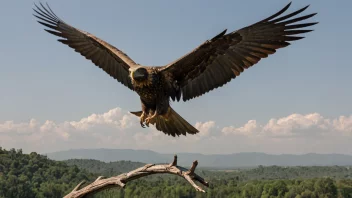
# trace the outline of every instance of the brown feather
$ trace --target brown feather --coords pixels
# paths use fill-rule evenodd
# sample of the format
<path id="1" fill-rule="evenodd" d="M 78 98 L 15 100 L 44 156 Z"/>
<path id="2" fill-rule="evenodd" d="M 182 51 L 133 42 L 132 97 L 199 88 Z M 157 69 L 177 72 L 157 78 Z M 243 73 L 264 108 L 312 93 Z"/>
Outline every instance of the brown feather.
<path id="1" fill-rule="evenodd" d="M 42 7 L 35 5 L 36 9 L 34 9 L 37 15 L 33 15 L 40 20 L 39 23 L 46 27 L 51 29 L 44 29 L 49 33 L 62 38 L 58 40 L 58 41 L 72 48 L 77 52 L 84 56 L 88 59 L 92 61 L 95 65 L 102 69 L 111 76 L 132 90 L 133 90 L 133 87 L 128 76 L 129 74 L 129 68 L 134 67 L 137 65 L 133 60 L 129 58 L 126 54 L 115 47 L 95 36 L 87 32 L 82 31 L 71 26 L 56 16 L 49 6 L 45 7 L 41 2 L 40 5 Z"/>
<path id="2" fill-rule="evenodd" d="M 277 49 L 287 47 L 291 42 L 305 38 L 297 35 L 313 31 L 309 30 L 298 29 L 318 24 L 315 23 L 291 24 L 302 21 L 313 17 L 316 13 L 306 15 L 301 17 L 293 18 L 307 9 L 307 6 L 286 15 L 281 16 L 290 7 L 291 2 L 281 10 L 267 18 L 251 25 L 228 34 L 222 33 L 205 42 L 186 55 L 167 65 L 161 68 L 161 71 L 171 73 L 180 84 L 182 88 L 182 96 L 184 101 L 197 97 L 216 88 L 220 87 L 241 74 L 244 70 L 258 63 L 263 58 L 275 53 Z"/>
<path id="3" fill-rule="evenodd" d="M 177 136 L 182 135 L 186 136 L 188 134 L 195 134 L 199 132 L 197 129 L 190 124 L 184 119 L 176 112 L 170 107 L 169 106 L 170 110 L 167 120 L 164 116 L 158 115 L 149 123 L 155 125 L 156 129 L 163 132 L 168 135 L 170 135 L 174 137 L 177 135 Z M 129 112 L 139 117 L 142 115 L 142 111 L 137 111 L 139 112 Z"/>

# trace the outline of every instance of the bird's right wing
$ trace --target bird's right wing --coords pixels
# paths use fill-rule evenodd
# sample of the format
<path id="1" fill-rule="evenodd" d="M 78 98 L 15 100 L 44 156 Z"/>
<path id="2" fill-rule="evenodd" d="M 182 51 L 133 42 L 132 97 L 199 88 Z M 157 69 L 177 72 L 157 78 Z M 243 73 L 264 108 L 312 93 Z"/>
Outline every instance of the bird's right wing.
<path id="1" fill-rule="evenodd" d="M 45 29 L 46 31 L 64 39 L 58 39 L 58 41 L 69 46 L 82 55 L 93 62 L 94 64 L 102 69 L 111 76 L 118 81 L 132 90 L 134 90 L 129 77 L 129 68 L 136 66 L 137 64 L 123 52 L 106 42 L 87 32 L 78 29 L 71 26 L 56 16 L 49 6 L 45 7 L 40 3 L 41 7 L 35 5 L 37 9 L 33 9 L 37 15 L 33 15 L 42 21 L 37 22 L 51 29 Z"/>
<path id="2" fill-rule="evenodd" d="M 290 3 L 278 12 L 263 20 L 225 35 L 226 30 L 222 32 L 213 38 L 205 42 L 191 52 L 171 63 L 161 68 L 160 71 L 172 74 L 174 79 L 179 85 L 182 91 L 183 101 L 189 100 L 193 98 L 198 97 L 214 89 L 222 86 L 238 76 L 248 68 L 256 64 L 262 59 L 267 57 L 271 54 L 275 53 L 277 49 L 288 46 L 291 42 L 305 37 L 296 36 L 313 30 L 302 29 L 316 24 L 315 22 L 311 23 L 300 23 L 314 16 L 316 13 L 306 15 L 298 17 L 295 17 L 309 7 L 308 6 L 286 15 L 282 16 L 292 3 Z"/>

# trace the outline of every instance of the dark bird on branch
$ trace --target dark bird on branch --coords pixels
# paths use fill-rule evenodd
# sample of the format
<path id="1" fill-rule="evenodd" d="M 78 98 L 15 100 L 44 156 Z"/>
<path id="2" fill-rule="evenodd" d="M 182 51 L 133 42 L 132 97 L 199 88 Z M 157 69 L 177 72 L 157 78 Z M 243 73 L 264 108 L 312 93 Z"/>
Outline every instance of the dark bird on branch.
<path id="1" fill-rule="evenodd" d="M 78 29 L 61 20 L 51 9 L 48 4 L 44 5 L 40 3 L 40 7 L 36 5 L 34 17 L 40 18 L 39 23 L 47 27 L 46 31 L 61 38 L 57 41 L 67 45 L 91 61 L 115 79 L 130 89 L 134 91 L 140 96 L 142 111 L 131 113 L 140 117 L 140 121 L 142 128 L 151 124 L 155 125 L 156 129 L 170 135 L 175 136 L 198 133 L 199 131 L 190 124 L 170 107 L 170 100 L 177 101 L 186 101 L 200 96 L 227 83 L 238 76 L 244 71 L 269 55 L 275 53 L 277 49 L 289 46 L 289 42 L 305 38 L 297 35 L 313 31 L 305 28 L 318 23 L 298 23 L 314 16 L 316 13 L 306 15 L 298 17 L 297 15 L 306 10 L 308 6 L 286 15 L 282 16 L 285 11 L 290 7 L 291 3 L 272 16 L 253 24 L 227 34 L 225 30 L 211 39 L 207 40 L 192 51 L 168 65 L 157 67 L 150 67 L 137 64 L 125 53 L 106 42 L 87 32 Z"/>

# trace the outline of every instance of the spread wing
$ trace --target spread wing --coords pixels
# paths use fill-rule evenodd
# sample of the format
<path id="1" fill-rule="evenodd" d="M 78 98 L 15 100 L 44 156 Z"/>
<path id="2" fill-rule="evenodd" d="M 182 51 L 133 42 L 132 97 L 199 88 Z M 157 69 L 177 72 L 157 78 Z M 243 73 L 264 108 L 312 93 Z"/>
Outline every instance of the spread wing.
<path id="1" fill-rule="evenodd" d="M 133 67 L 137 64 L 131 59 L 123 52 L 106 42 L 87 32 L 78 29 L 73 27 L 66 23 L 54 14 L 54 13 L 47 4 L 47 8 L 40 3 L 41 7 L 35 5 L 37 9 L 33 9 L 37 15 L 33 15 L 42 21 L 37 22 L 51 29 L 44 29 L 48 32 L 52 34 L 62 38 L 63 39 L 58 39 L 58 41 L 69 46 L 82 55 L 93 62 L 94 64 L 102 69 L 112 77 L 126 86 L 132 90 L 133 88 L 129 76 L 129 68 Z"/>
<path id="2" fill-rule="evenodd" d="M 263 58 L 275 53 L 277 49 L 285 47 L 289 45 L 289 41 L 293 41 L 305 38 L 295 35 L 313 31 L 300 29 L 317 23 L 307 23 L 293 24 L 314 16 L 316 13 L 295 18 L 291 18 L 306 10 L 308 6 L 287 15 L 281 16 L 289 7 L 291 3 L 275 14 L 261 21 L 225 35 L 226 30 L 221 33 L 210 40 L 208 40 L 192 51 L 174 62 L 161 68 L 161 71 L 170 72 L 174 77 L 182 91 L 183 102 L 199 96 L 216 88 L 220 87 L 240 75 L 246 69 L 257 63 Z"/>

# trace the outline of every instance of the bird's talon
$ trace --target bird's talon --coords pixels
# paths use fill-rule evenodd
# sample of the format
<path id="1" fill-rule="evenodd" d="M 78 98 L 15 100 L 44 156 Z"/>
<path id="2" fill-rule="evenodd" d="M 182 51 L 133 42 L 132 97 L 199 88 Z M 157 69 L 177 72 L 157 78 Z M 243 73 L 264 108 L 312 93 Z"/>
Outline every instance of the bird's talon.
<path id="1" fill-rule="evenodd" d="M 142 128 L 146 128 L 144 124 L 142 123 L 144 122 L 140 122 Z"/>
<path id="2" fill-rule="evenodd" d="M 148 128 L 149 127 L 150 119 L 151 118 L 146 118 L 145 120 L 145 124 Z"/>
<path id="3" fill-rule="evenodd" d="M 141 116 L 140 117 L 140 124 L 142 128 L 146 128 L 145 124 L 144 123 L 146 119 L 146 116 L 144 112 L 143 112 Z"/>

